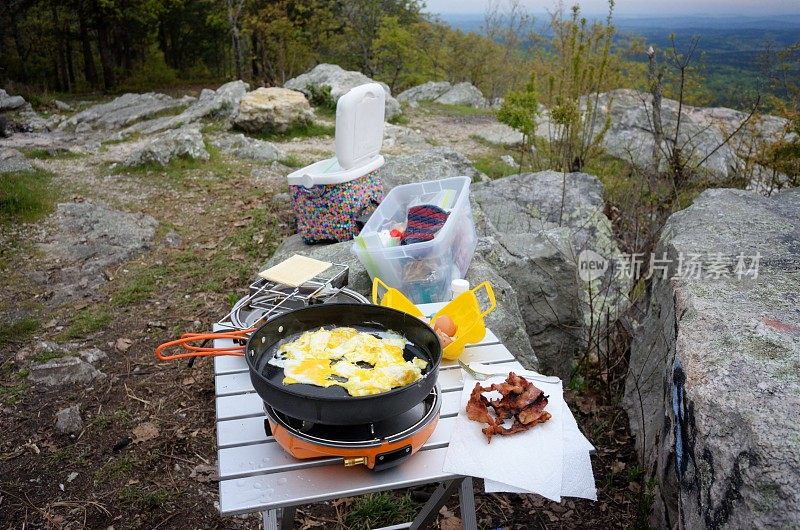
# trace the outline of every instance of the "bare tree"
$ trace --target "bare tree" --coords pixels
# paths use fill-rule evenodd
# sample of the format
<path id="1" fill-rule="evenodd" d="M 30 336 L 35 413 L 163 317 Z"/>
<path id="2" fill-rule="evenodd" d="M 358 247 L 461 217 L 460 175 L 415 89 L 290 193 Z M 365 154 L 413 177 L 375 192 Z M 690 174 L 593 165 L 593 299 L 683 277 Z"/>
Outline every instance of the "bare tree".
<path id="1" fill-rule="evenodd" d="M 667 162 L 667 171 L 676 199 L 691 175 L 695 173 L 718 151 L 723 147 L 746 126 L 757 112 L 760 102 L 760 95 L 757 96 L 752 107 L 747 115 L 736 128 L 714 147 L 698 160 L 694 156 L 697 146 L 692 145 L 693 140 L 712 126 L 709 125 L 688 137 L 682 134 L 683 111 L 686 85 L 692 62 L 696 56 L 699 40 L 697 36 L 692 38 L 686 52 L 681 53 L 678 49 L 674 35 L 670 35 L 671 47 L 667 55 L 667 60 L 670 66 L 677 74 L 678 87 L 677 114 L 673 131 L 668 138 L 664 131 L 661 110 L 665 68 L 657 66 L 655 50 L 651 46 L 648 50 L 648 77 L 652 99 L 651 124 L 654 139 L 652 169 L 649 179 L 651 186 L 655 185 L 660 169 L 660 163 L 662 156 Z"/>
<path id="2" fill-rule="evenodd" d="M 242 10 L 244 4 L 244 0 L 226 0 L 227 4 L 227 12 L 230 29 L 236 74 L 237 79 L 243 79 L 242 62 L 242 55 L 240 39 L 240 35 L 239 20 Z"/>

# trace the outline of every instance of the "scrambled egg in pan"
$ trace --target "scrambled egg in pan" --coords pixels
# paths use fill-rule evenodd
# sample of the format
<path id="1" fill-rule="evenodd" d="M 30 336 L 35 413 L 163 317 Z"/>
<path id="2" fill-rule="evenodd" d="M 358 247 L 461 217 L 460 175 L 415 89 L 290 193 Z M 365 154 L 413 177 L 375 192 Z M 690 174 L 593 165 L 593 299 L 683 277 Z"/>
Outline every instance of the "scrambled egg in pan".
<path id="1" fill-rule="evenodd" d="M 322 387 L 337 385 L 345 388 L 351 396 L 362 396 L 380 393 L 412 383 L 422 377 L 422 371 L 428 363 L 419 357 L 407 362 L 402 355 L 407 340 L 395 332 L 386 332 L 379 338 L 370 333 L 360 332 L 353 328 L 341 327 L 329 330 L 322 328 L 304 333 L 296 339 L 280 346 L 269 364 L 284 368 L 283 384 L 305 383 Z"/>

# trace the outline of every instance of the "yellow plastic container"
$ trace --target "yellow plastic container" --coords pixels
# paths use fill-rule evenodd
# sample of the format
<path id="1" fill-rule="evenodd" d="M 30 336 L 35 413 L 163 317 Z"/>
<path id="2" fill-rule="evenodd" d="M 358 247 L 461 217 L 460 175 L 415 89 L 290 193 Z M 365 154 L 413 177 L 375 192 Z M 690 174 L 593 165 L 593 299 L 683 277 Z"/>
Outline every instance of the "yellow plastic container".
<path id="1" fill-rule="evenodd" d="M 446 305 L 431 318 L 430 323 L 434 322 L 439 316 L 448 315 L 457 324 L 457 330 L 453 342 L 443 349 L 443 357 L 448 360 L 454 360 L 459 358 L 463 352 L 466 345 L 480 342 L 484 337 L 486 332 L 484 318 L 496 308 L 496 301 L 491 285 L 487 282 L 483 282 L 471 290 L 462 293 Z M 373 280 L 372 299 L 374 304 L 394 308 L 420 318 L 424 317 L 421 311 L 406 297 L 399 290 L 389 287 L 377 277 Z M 476 293 L 484 289 L 489 302 L 489 308 L 482 309 Z M 382 289 L 386 291 L 379 300 L 379 291 Z"/>

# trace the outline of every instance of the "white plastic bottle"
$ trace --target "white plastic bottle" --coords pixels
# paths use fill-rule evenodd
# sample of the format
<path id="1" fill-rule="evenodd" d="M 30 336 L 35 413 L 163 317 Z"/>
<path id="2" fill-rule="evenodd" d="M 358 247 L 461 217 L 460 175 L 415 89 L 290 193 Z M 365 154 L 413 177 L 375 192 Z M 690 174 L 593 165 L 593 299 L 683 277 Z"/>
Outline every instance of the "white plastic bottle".
<path id="1" fill-rule="evenodd" d="M 464 292 L 468 291 L 470 287 L 468 281 L 464 279 L 455 279 L 451 281 L 451 299 L 454 299 L 458 296 Z"/>

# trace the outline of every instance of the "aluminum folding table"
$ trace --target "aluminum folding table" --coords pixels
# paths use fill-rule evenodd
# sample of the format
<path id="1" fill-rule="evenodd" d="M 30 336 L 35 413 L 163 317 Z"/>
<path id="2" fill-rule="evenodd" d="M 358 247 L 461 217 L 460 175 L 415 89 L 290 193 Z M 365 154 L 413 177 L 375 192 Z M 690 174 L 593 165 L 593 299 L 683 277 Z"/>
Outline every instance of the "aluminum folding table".
<path id="1" fill-rule="evenodd" d="M 435 483 L 439 485 L 414 521 L 386 528 L 423 528 L 434 523 L 439 510 L 457 489 L 460 497 L 461 515 L 465 529 L 477 529 L 471 478 L 444 472 L 442 468 L 449 440 L 456 421 L 463 384 L 462 371 L 454 361 L 442 361 L 438 379 L 442 394 L 441 416 L 435 431 L 420 451 L 396 467 L 377 473 L 363 467 L 344 467 L 342 458 L 337 457 L 303 460 L 296 459 L 284 451 L 267 432 L 262 401 L 253 388 L 244 357 L 223 356 L 214 358 L 220 501 L 220 512 L 224 515 L 263 512 L 264 529 L 293 528 L 295 507 L 345 497 Z M 511 353 L 488 329 L 484 340 L 479 344 L 468 346 L 461 358 L 466 363 L 476 362 L 502 365 L 504 370 L 522 370 Z M 445 304 L 428 304 L 418 306 L 427 315 L 432 315 Z M 218 339 L 214 347 L 231 346 L 231 341 Z"/>

